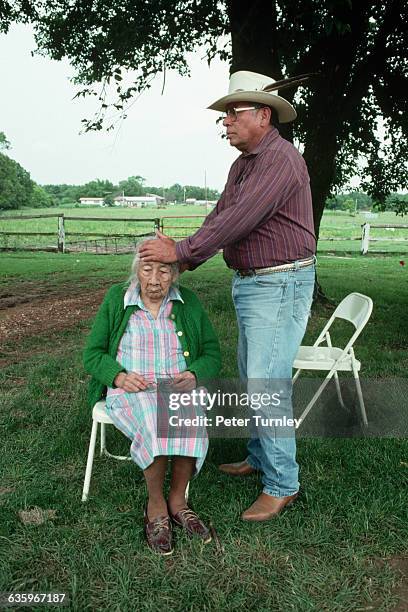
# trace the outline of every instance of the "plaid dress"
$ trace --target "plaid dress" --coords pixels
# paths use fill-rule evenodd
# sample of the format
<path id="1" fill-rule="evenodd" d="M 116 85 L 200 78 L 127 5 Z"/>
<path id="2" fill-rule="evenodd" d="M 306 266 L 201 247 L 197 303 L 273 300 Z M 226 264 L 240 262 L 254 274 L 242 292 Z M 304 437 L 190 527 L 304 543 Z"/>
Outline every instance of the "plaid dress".
<path id="1" fill-rule="evenodd" d="M 162 303 L 156 320 L 145 307 L 141 299 L 139 285 L 131 285 L 125 295 L 124 302 L 125 306 L 136 304 L 140 307 L 131 316 L 118 347 L 117 360 L 127 371 L 143 375 L 147 382 L 152 384 L 152 389 L 135 393 L 129 393 L 119 388 L 108 388 L 106 400 L 109 415 L 117 428 L 132 440 L 130 451 L 132 459 L 140 468 L 145 469 L 151 464 L 156 456 L 164 455 L 171 456 L 175 455 L 196 457 L 196 474 L 201 469 L 208 449 L 208 436 L 204 426 L 189 427 L 187 435 L 173 435 L 163 437 L 163 433 L 158 434 L 157 422 L 158 408 L 158 395 L 155 385 L 158 379 L 168 378 L 186 370 L 186 363 L 171 314 L 173 300 L 183 301 L 178 290 L 172 287 Z M 204 415 L 205 411 L 198 405 L 194 410 L 194 416 Z"/>

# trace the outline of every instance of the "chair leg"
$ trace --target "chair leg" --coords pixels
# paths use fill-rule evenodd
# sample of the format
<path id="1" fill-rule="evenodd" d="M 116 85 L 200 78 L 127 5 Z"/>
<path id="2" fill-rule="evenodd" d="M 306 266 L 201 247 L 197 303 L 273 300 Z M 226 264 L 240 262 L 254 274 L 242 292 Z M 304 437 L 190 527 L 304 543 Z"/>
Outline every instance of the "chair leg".
<path id="1" fill-rule="evenodd" d="M 101 458 L 105 453 L 106 449 L 106 432 L 105 423 L 101 423 L 100 438 L 100 454 Z"/>
<path id="2" fill-rule="evenodd" d="M 317 400 L 329 382 L 332 377 L 333 373 L 329 374 L 323 382 L 310 401 L 303 412 L 300 417 L 300 424 L 302 424 L 306 417 Z"/>
<path id="3" fill-rule="evenodd" d="M 300 374 L 302 370 L 300 369 L 298 369 L 292 379 L 292 383 L 294 383 L 296 381 Z"/>
<path id="4" fill-rule="evenodd" d="M 366 413 L 364 401 L 361 386 L 359 377 L 357 369 L 353 368 L 353 372 L 356 386 L 360 410 L 361 415 L 364 426 L 368 427 L 368 421 Z"/>
<path id="5" fill-rule="evenodd" d="M 88 497 L 89 490 L 93 464 L 94 454 L 96 442 L 98 423 L 96 420 L 93 420 L 91 435 L 89 446 L 87 462 L 84 482 L 82 496 L 82 502 L 86 501 Z"/>
<path id="6" fill-rule="evenodd" d="M 340 404 L 343 409 L 346 409 L 346 407 L 343 400 L 341 390 L 338 374 L 336 371 L 334 374 L 335 383 L 338 397 L 338 399 Z"/>

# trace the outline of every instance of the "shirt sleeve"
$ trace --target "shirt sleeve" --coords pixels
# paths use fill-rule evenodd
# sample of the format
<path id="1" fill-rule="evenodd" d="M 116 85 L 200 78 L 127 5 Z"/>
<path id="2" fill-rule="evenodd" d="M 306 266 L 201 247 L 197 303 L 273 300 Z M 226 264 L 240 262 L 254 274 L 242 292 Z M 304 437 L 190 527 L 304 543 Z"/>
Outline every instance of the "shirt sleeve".
<path id="1" fill-rule="evenodd" d="M 196 261 L 192 262 L 189 258 L 189 253 L 190 255 L 188 240 L 190 239 L 186 239 L 176 243 L 176 252 L 177 260 L 181 263 L 188 263 L 190 271 L 194 269 L 199 265 L 205 262 L 212 255 L 205 255 L 200 258 L 196 258 Z M 206 227 L 214 221 L 217 217 L 222 206 L 225 197 L 223 192 L 220 197 L 215 207 L 206 217 L 200 229 L 201 230 Z"/>
<path id="2" fill-rule="evenodd" d="M 219 250 L 247 236 L 252 230 L 261 225 L 281 208 L 288 199 L 292 197 L 303 184 L 289 157 L 277 152 L 272 160 L 269 155 L 266 161 L 261 163 L 247 178 L 243 183 L 235 186 L 236 194 L 232 205 L 208 220 L 196 233 L 177 244 L 176 249 L 178 260 L 182 263 L 196 266 L 215 254 Z"/>

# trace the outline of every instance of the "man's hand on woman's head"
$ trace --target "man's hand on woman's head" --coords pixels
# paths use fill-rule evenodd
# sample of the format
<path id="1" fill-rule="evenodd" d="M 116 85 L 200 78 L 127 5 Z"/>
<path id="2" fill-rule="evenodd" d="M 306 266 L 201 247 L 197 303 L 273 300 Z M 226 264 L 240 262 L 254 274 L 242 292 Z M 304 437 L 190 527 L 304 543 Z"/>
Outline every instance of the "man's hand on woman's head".
<path id="1" fill-rule="evenodd" d="M 145 390 L 150 384 L 145 380 L 143 376 L 134 372 L 124 373 L 126 372 L 121 372 L 115 377 L 114 382 L 115 387 L 120 388 L 127 392 L 137 392 Z"/>
<path id="2" fill-rule="evenodd" d="M 140 257 L 142 262 L 147 262 L 158 261 L 164 263 L 173 263 L 177 262 L 176 247 L 176 242 L 158 231 L 156 233 L 158 240 L 149 240 L 143 243 L 140 248 Z"/>

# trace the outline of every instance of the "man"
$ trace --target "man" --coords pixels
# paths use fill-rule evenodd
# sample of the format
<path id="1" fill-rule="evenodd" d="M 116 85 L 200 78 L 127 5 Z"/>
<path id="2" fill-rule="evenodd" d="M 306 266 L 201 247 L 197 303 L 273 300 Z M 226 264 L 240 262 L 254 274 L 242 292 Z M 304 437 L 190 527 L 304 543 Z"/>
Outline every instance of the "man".
<path id="1" fill-rule="evenodd" d="M 309 177 L 304 160 L 292 144 L 280 137 L 276 125 L 294 120 L 297 114 L 291 104 L 277 94 L 273 79 L 257 73 L 240 71 L 231 75 L 229 93 L 211 105 L 210 109 L 225 112 L 223 123 L 229 143 L 242 152 L 231 167 L 225 188 L 216 207 L 207 217 L 202 227 L 193 235 L 177 243 L 161 234 L 159 240 L 147 242 L 141 252 L 141 257 L 149 261 L 156 259 L 168 263 L 177 261 L 186 268 L 193 269 L 222 249 L 227 265 L 236 270 L 232 291 L 239 329 L 238 359 L 240 375 L 253 390 L 269 381 L 276 381 L 281 395 L 280 414 L 292 418 L 291 391 L 292 365 L 304 334 L 310 309 L 314 283 L 315 239 Z M 262 521 L 274 517 L 295 500 L 299 489 L 295 439 L 293 428 L 280 431 L 278 426 L 253 427 L 246 460 L 237 463 L 220 465 L 221 471 L 232 475 L 245 476 L 258 470 L 262 472 L 263 491 L 256 501 L 242 515 L 243 520 Z"/>

